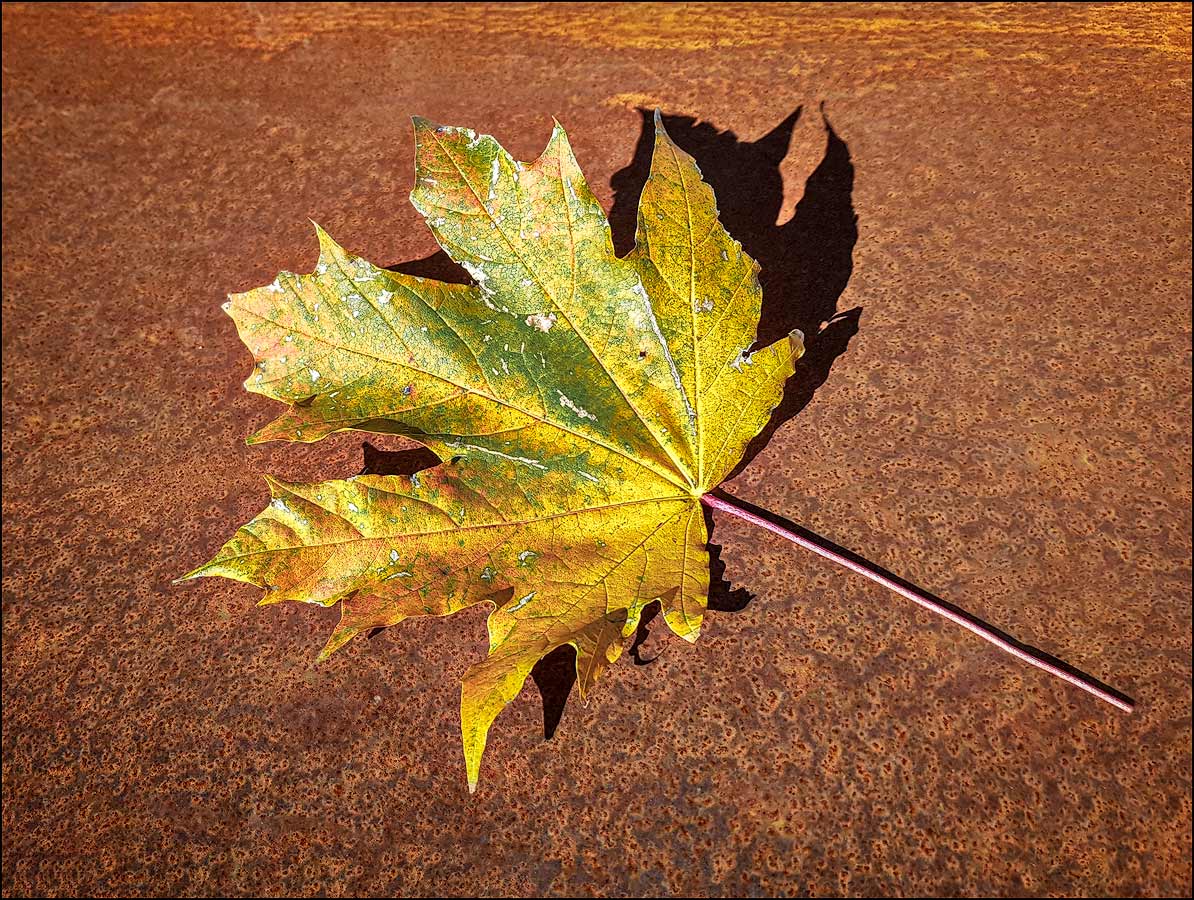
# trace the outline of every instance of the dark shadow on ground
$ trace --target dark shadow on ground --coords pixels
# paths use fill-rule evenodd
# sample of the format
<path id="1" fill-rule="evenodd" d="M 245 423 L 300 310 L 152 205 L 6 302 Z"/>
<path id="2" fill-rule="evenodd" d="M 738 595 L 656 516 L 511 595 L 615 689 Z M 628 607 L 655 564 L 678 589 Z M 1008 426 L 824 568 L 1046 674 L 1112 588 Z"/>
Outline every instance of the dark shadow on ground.
<path id="1" fill-rule="evenodd" d="M 395 451 L 389 451 L 378 449 L 368 442 L 362 442 L 363 467 L 358 475 L 392 475 L 409 476 L 438 464 L 440 460 L 438 456 L 428 448 L 421 446 Z"/>
<path id="2" fill-rule="evenodd" d="M 565 644 L 557 648 L 537 662 L 530 673 L 541 695 L 543 714 L 544 740 L 549 740 L 553 737 L 561 719 L 569 696 L 577 678 L 576 665 L 576 650 L 570 645 Z"/>
<path id="3" fill-rule="evenodd" d="M 387 270 L 417 277 L 428 278 L 451 284 L 472 284 L 472 280 L 466 271 L 449 257 L 442 249 L 441 250 L 427 257 L 386 267 Z"/>

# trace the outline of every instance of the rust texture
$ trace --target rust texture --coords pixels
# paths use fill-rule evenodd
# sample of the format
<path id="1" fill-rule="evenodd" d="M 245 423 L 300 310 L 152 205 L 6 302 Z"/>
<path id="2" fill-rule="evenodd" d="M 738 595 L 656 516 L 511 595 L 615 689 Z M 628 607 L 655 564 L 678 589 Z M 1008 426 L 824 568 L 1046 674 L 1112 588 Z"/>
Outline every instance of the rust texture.
<path id="1" fill-rule="evenodd" d="M 3 888 L 5 895 L 338 894 L 1096 894 L 1189 896 L 1191 886 L 1190 15 L 1189 6 L 508 6 L 290 7 L 271 3 L 174 7 L 124 3 L 89 6 L 3 6 Z M 411 621 L 312 666 L 336 612 L 295 606 L 254 609 L 255 589 L 218 580 L 178 589 L 169 580 L 205 559 L 264 502 L 266 471 L 290 478 L 345 476 L 361 470 L 361 436 L 342 435 L 316 446 L 245 447 L 243 437 L 277 411 L 240 388 L 250 360 L 219 307 L 225 293 L 267 283 L 279 269 L 309 270 L 317 253 L 307 216 L 371 260 L 444 269 L 407 196 L 412 176 L 411 113 L 495 133 L 522 159 L 536 154 L 559 117 L 598 195 L 624 227 L 642 177 L 642 109 L 657 105 L 714 182 L 733 231 L 765 265 L 766 329 L 797 321 L 815 333 L 782 423 L 727 490 L 841 543 L 1130 694 L 1140 709 L 1126 717 L 858 579 L 742 523 L 716 522 L 728 580 L 697 646 L 667 639 L 659 619 L 635 651 L 593 694 L 548 713 L 531 685 L 494 728 L 481 792 L 468 797 L 458 742 L 458 677 L 485 647 L 482 609 L 446 620 Z M 545 696 L 568 689 L 566 665 L 536 672 Z M 405 445 L 372 437 L 374 460 Z"/>

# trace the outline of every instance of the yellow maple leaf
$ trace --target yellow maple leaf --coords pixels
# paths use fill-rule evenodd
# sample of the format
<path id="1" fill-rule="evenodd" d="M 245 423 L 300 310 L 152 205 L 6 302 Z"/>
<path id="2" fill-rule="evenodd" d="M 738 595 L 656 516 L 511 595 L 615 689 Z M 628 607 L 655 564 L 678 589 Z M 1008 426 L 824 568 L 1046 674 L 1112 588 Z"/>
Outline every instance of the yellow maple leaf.
<path id="1" fill-rule="evenodd" d="M 699 498 L 725 478 L 772 412 L 803 348 L 800 332 L 752 353 L 761 300 L 757 265 L 719 223 L 714 197 L 694 161 L 670 140 L 657 116 L 653 164 L 641 198 L 635 252 L 616 257 L 605 212 L 589 189 L 558 123 L 543 154 L 529 165 L 516 161 L 491 137 L 416 119 L 417 182 L 411 198 L 445 251 L 475 278 L 475 286 L 447 284 L 383 270 L 345 251 L 318 227 L 320 258 L 312 275 L 280 274 L 273 284 L 231 297 L 226 307 L 257 364 L 245 387 L 291 406 L 249 440 L 314 441 L 345 428 L 402 434 L 429 446 L 445 463 L 411 477 L 367 476 L 307 485 L 270 480 L 271 504 L 189 577 L 220 575 L 266 587 L 265 604 L 291 600 L 342 606 L 342 618 L 321 659 L 361 632 L 417 615 L 446 615 L 479 602 L 491 602 L 489 656 L 466 673 L 462 690 L 462 728 L 469 786 L 474 790 L 489 727 L 541 658 L 565 643 L 575 647 L 579 688 L 586 693 L 635 629 L 644 606 L 658 599 L 670 629 L 690 642 L 698 636 L 708 590 L 707 532 Z"/>
<path id="2" fill-rule="evenodd" d="M 607 217 L 586 184 L 558 123 L 543 154 L 530 165 L 514 161 L 493 138 L 416 119 L 417 183 L 411 198 L 445 251 L 473 275 L 475 285 L 446 284 L 384 270 L 346 252 L 317 226 L 320 260 L 311 275 L 280 274 L 270 285 L 231 297 L 225 306 L 257 361 L 247 389 L 290 404 L 286 412 L 249 439 L 310 441 L 347 429 L 406 435 L 433 450 L 442 463 L 410 477 L 369 475 L 308 485 L 268 479 L 272 502 L 206 563 L 179 580 L 216 574 L 266 587 L 263 604 L 293 600 L 343 608 L 321 660 L 362 632 L 421 615 L 446 615 L 480 602 L 491 604 L 489 655 L 465 674 L 461 698 L 463 745 L 470 790 L 475 790 L 489 727 L 518 693 L 536 662 L 564 644 L 575 648 L 579 687 L 584 694 L 619 655 L 648 603 L 659 601 L 669 628 L 689 642 L 697 638 L 707 600 L 709 565 L 703 504 L 736 516 L 813 551 L 954 622 L 1008 653 L 1129 712 L 1131 699 L 847 552 L 712 493 L 768 420 L 804 347 L 801 332 L 752 351 L 761 305 L 758 266 L 720 224 L 713 194 L 693 160 L 670 140 L 656 112 L 654 154 L 639 206 L 635 248 L 624 259 L 615 256 Z"/>

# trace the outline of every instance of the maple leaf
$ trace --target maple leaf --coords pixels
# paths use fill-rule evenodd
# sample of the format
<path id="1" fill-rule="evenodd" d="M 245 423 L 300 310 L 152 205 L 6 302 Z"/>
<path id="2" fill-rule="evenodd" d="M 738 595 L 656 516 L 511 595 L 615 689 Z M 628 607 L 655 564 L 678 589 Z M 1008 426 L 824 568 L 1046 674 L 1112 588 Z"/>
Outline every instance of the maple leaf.
<path id="1" fill-rule="evenodd" d="M 310 441 L 347 429 L 402 434 L 428 446 L 444 463 L 413 476 L 364 476 L 307 485 L 268 479 L 272 501 L 207 563 L 184 577 L 219 575 L 266 587 L 263 604 L 291 600 L 343 607 L 341 620 L 320 656 L 321 660 L 360 633 L 419 615 L 445 615 L 484 601 L 490 603 L 488 657 L 465 674 L 460 707 L 469 789 L 475 789 L 489 726 L 521 689 L 534 664 L 560 645 L 573 645 L 582 695 L 620 654 L 645 605 L 658 600 L 671 631 L 691 642 L 699 632 L 708 592 L 707 532 L 700 498 L 728 475 L 775 408 L 804 345 L 799 332 L 752 353 L 761 302 L 757 265 L 719 223 L 714 196 L 693 159 L 671 142 L 657 114 L 654 155 L 640 202 L 635 248 L 625 259 L 615 256 L 606 214 L 588 187 L 558 122 L 542 155 L 529 165 L 514 160 L 492 137 L 415 118 L 417 181 L 410 198 L 445 251 L 474 277 L 476 285 L 448 284 L 387 271 L 347 252 L 317 226 L 320 256 L 312 275 L 281 273 L 271 285 L 231 297 L 225 307 L 257 361 L 245 387 L 291 406 L 249 440 Z"/>
<path id="2" fill-rule="evenodd" d="M 225 307 L 257 361 L 246 388 L 290 405 L 248 441 L 313 441 L 346 429 L 404 435 L 429 447 L 442 463 L 410 477 L 372 475 L 300 485 L 267 478 L 272 501 L 209 561 L 181 579 L 218 575 L 265 587 L 262 605 L 290 600 L 341 607 L 341 620 L 319 657 L 324 659 L 357 635 L 413 616 L 450 614 L 478 603 L 490 603 L 488 656 L 467 671 L 461 688 L 461 727 L 469 788 L 475 791 L 489 728 L 541 659 L 566 643 L 576 650 L 577 682 L 583 695 L 618 657 L 647 605 L 658 600 L 670 630 L 691 643 L 699 634 L 710 582 L 704 506 L 730 513 L 818 553 L 957 623 L 1000 648 L 1123 709 L 1132 709 L 1131 700 L 872 565 L 710 493 L 728 476 L 778 404 L 804 344 L 800 331 L 753 351 L 761 304 L 758 266 L 721 225 L 713 193 L 692 158 L 670 140 L 656 112 L 652 165 L 640 199 L 635 247 L 626 257 L 615 256 L 606 214 L 590 191 L 558 122 L 544 153 L 531 164 L 516 162 L 492 137 L 415 118 L 417 178 L 411 198 L 443 249 L 473 276 L 475 285 L 448 284 L 385 270 L 347 252 L 316 225 L 321 254 L 312 274 L 281 273 L 270 285 L 230 297 Z"/>

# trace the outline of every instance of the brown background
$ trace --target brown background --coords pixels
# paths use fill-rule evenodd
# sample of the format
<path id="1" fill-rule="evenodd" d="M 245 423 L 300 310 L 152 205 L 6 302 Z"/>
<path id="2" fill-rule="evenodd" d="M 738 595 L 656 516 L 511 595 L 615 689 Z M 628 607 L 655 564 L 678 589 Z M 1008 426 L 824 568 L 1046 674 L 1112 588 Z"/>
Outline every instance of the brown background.
<path id="1" fill-rule="evenodd" d="M 578 7 L 294 8 L 264 4 L 170 8 L 124 3 L 76 8 L 4 5 L 4 364 L 3 886 L 5 893 L 742 894 L 1186 894 L 1191 890 L 1190 713 L 1190 7 Z M 641 136 L 640 108 L 658 105 L 754 141 L 804 105 L 782 164 L 677 119 L 678 140 L 707 147 L 706 169 L 748 200 L 773 305 L 817 301 L 812 317 L 863 307 L 857 333 L 839 319 L 797 378 L 828 380 L 727 489 L 842 543 L 1133 695 L 1140 710 L 1126 717 L 857 578 L 734 520 L 717 523 L 729 579 L 755 597 L 737 613 L 716 612 L 695 648 L 667 639 L 657 619 L 639 666 L 621 662 L 587 705 L 572 696 L 554 741 L 543 741 L 540 698 L 532 685 L 496 724 L 478 796 L 466 793 L 458 737 L 458 676 L 484 651 L 484 612 L 410 623 L 312 667 L 336 612 L 299 606 L 254 610 L 255 589 L 220 580 L 171 587 L 264 503 L 263 471 L 294 478 L 343 476 L 360 470 L 360 436 L 342 435 L 316 446 L 247 448 L 241 439 L 276 411 L 240 389 L 250 361 L 219 306 L 224 296 L 315 262 L 311 216 L 350 248 L 384 265 L 423 258 L 437 250 L 411 206 L 412 112 L 497 134 L 520 159 L 536 156 L 558 116 L 603 203 Z M 821 100 L 857 171 L 826 157 Z M 799 234 L 782 229 L 818 164 Z"/>

